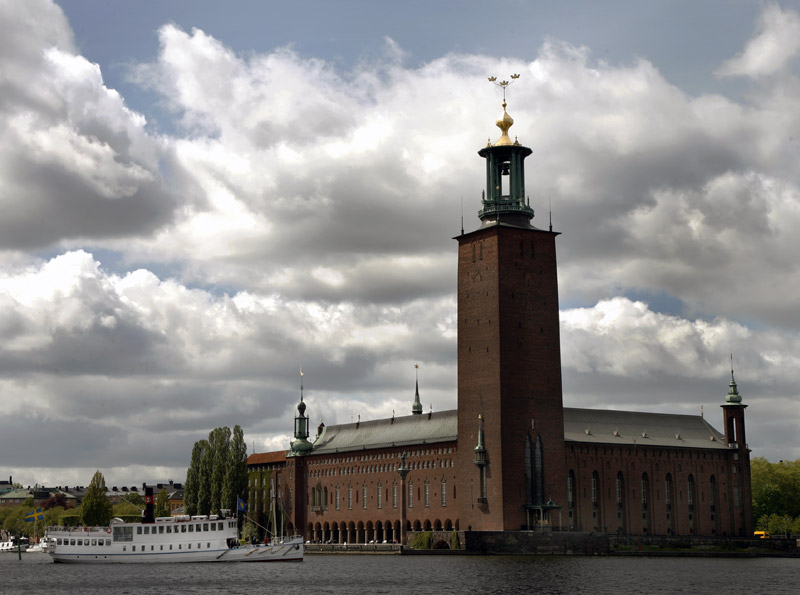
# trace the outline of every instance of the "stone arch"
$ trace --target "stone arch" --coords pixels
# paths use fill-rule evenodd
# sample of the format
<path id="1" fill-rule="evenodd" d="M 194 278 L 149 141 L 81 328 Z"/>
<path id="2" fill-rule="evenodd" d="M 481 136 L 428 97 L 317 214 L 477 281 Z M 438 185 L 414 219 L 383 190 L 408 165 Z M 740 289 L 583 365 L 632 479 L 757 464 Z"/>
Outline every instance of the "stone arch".
<path id="1" fill-rule="evenodd" d="M 349 543 L 356 543 L 357 541 L 356 528 L 355 524 L 352 520 L 348 526 L 348 533 L 347 538 L 345 541 Z"/>
<path id="2" fill-rule="evenodd" d="M 309 523 L 307 527 L 305 538 L 306 541 L 312 541 L 314 537 L 314 530 L 313 523 Z"/>
<path id="3" fill-rule="evenodd" d="M 437 519 L 434 523 L 434 530 L 437 531 L 442 531 L 443 529 L 443 525 L 441 521 L 442 520 Z"/>
<path id="4" fill-rule="evenodd" d="M 327 521 L 323 524 L 322 533 L 322 543 L 329 543 L 332 541 L 332 537 L 330 525 Z"/>
<path id="5" fill-rule="evenodd" d="M 363 522 L 359 521 L 357 524 L 356 529 L 355 543 L 366 543 L 365 538 L 365 527 Z"/>
<path id="6" fill-rule="evenodd" d="M 427 531 L 431 531 L 432 529 L 431 521 L 430 520 L 426 520 L 424 524 L 424 530 Z"/>
<path id="7" fill-rule="evenodd" d="M 432 544 L 432 549 L 439 550 L 447 549 L 451 549 L 450 543 L 447 541 L 443 539 L 439 539 Z"/>
<path id="8" fill-rule="evenodd" d="M 414 531 L 420 531 L 422 530 L 422 526 L 420 521 L 418 520 L 417 519 L 414 523 L 413 528 Z"/>
<path id="9" fill-rule="evenodd" d="M 449 531 L 453 530 L 453 524 L 451 520 L 450 519 L 446 519 L 444 525 L 444 530 Z"/>
<path id="10" fill-rule="evenodd" d="M 371 520 L 366 522 L 365 529 L 364 539 L 363 543 L 367 543 L 374 542 L 375 536 L 374 538 L 375 532 L 374 526 Z"/>

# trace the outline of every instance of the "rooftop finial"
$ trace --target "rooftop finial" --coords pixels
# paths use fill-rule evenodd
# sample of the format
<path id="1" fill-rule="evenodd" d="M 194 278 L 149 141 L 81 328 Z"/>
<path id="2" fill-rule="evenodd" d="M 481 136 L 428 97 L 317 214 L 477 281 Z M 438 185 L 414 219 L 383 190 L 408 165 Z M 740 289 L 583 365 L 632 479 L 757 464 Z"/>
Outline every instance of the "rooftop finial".
<path id="1" fill-rule="evenodd" d="M 415 373 L 415 398 L 414 403 L 412 407 L 412 415 L 422 415 L 422 405 L 420 399 L 418 385 L 418 374 L 419 364 L 414 363 Z"/>
<path id="2" fill-rule="evenodd" d="M 726 403 L 735 404 L 740 404 L 742 401 L 742 397 L 738 392 L 738 388 L 734 378 L 734 374 L 732 352 L 730 356 L 731 362 L 731 381 L 730 381 L 728 394 L 726 396 Z"/>
<path id="3" fill-rule="evenodd" d="M 506 101 L 506 88 L 520 77 L 519 73 L 510 75 L 511 80 L 505 80 L 498 82 L 496 76 L 488 77 L 489 82 L 503 89 L 503 101 L 502 105 L 504 112 L 503 117 L 495 123 L 500 128 L 502 133 L 500 138 L 493 146 L 515 145 L 508 135 L 508 131 L 515 121 L 510 117 L 506 111 L 507 104 Z"/>

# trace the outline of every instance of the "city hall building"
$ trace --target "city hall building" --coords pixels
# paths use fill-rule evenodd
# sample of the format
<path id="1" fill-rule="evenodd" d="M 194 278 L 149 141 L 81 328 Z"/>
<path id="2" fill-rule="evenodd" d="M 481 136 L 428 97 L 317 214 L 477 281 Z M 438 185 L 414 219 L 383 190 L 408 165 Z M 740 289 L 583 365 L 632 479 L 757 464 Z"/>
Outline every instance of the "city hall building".
<path id="1" fill-rule="evenodd" d="M 418 385 L 407 415 L 331 426 L 319 425 L 312 440 L 301 387 L 290 450 L 250 455 L 249 514 L 264 526 L 282 525 L 285 532 L 303 534 L 307 540 L 326 543 L 407 543 L 411 532 L 557 530 L 643 535 L 752 536 L 749 451 L 745 437 L 745 408 L 732 373 L 727 395 L 721 398 L 723 432 L 718 431 L 701 416 L 570 408 L 563 407 L 555 231 L 532 227 L 533 210 L 525 199 L 524 161 L 533 151 L 507 135 L 512 123 L 504 99 L 500 139 L 478 151 L 486 166 L 486 188 L 479 213 L 480 228 L 458 236 L 458 364 L 457 411 L 422 412 Z"/>

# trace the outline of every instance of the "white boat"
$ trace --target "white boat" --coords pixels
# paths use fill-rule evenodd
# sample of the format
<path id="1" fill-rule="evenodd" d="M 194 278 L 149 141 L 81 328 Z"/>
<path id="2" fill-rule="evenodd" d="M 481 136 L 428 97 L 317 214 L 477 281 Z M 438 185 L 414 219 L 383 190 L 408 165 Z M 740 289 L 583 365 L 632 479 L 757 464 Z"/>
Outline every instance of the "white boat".
<path id="1" fill-rule="evenodd" d="M 302 536 L 280 539 L 267 544 L 238 545 L 238 522 L 236 518 L 221 518 L 215 515 L 207 516 L 158 517 L 154 522 L 129 523 L 115 518 L 108 527 L 49 527 L 46 535 L 47 549 L 54 562 L 75 563 L 140 563 L 163 562 L 233 562 L 302 561 L 304 550 Z"/>
<path id="2" fill-rule="evenodd" d="M 29 545 L 25 551 L 27 553 L 44 553 L 47 551 L 45 545 L 47 540 L 43 539 L 38 543 Z"/>
<path id="3" fill-rule="evenodd" d="M 25 536 L 21 538 L 12 538 L 10 541 L 0 542 L 0 552 L 16 552 L 20 550 L 24 553 L 27 549 L 28 545 L 28 540 Z"/>

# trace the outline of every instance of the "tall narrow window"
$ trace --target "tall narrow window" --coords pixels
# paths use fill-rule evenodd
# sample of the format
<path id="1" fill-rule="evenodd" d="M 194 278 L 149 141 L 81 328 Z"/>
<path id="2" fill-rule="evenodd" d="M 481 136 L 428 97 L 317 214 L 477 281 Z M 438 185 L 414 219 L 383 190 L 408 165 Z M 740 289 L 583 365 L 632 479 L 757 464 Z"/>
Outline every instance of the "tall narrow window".
<path id="1" fill-rule="evenodd" d="M 567 499 L 569 508 L 572 508 L 574 504 L 574 489 L 575 475 L 573 470 L 570 470 L 568 474 L 567 483 Z"/>
<path id="2" fill-rule="evenodd" d="M 377 489 L 377 508 L 382 508 L 382 484 L 378 482 Z"/>
<path id="3" fill-rule="evenodd" d="M 352 484 L 348 484 L 348 509 L 352 511 L 353 505 L 353 489 Z"/>
<path id="4" fill-rule="evenodd" d="M 413 482 L 409 482 L 408 491 L 408 508 L 413 508 L 414 493 L 413 492 Z"/>
<path id="5" fill-rule="evenodd" d="M 692 475 L 689 475 L 687 482 L 687 502 L 689 511 L 692 512 L 694 509 L 694 479 Z"/>
<path id="6" fill-rule="evenodd" d="M 393 482 L 392 493 L 392 500 L 393 508 L 397 508 L 398 504 L 398 493 L 397 488 L 398 490 L 397 481 Z"/>
<path id="7" fill-rule="evenodd" d="M 596 509 L 598 505 L 598 481 L 599 479 L 597 471 L 593 471 L 592 475 L 591 484 L 591 494 L 593 506 Z"/>
<path id="8" fill-rule="evenodd" d="M 671 474 L 667 474 L 665 481 L 665 503 L 667 511 L 671 510 L 672 490 L 672 479 Z"/>
<path id="9" fill-rule="evenodd" d="M 622 472 L 618 472 L 616 480 L 616 498 L 617 506 L 621 508 L 623 503 L 623 477 Z"/>
<path id="10" fill-rule="evenodd" d="M 425 507 L 429 507 L 430 505 L 430 485 L 428 481 L 426 480 L 424 484 L 424 497 Z"/>
<path id="11" fill-rule="evenodd" d="M 340 509 L 340 488 L 337 484 L 335 491 L 335 509 L 338 510 Z"/>
<path id="12" fill-rule="evenodd" d="M 367 509 L 367 486 L 363 484 L 362 491 L 362 501 L 363 509 Z"/>
<path id="13" fill-rule="evenodd" d="M 447 501 L 447 484 L 445 479 L 442 479 L 441 484 L 441 505 L 442 507 L 446 507 Z"/>

